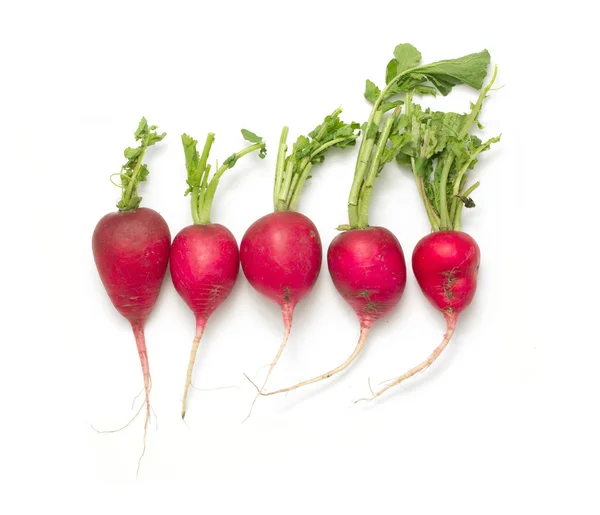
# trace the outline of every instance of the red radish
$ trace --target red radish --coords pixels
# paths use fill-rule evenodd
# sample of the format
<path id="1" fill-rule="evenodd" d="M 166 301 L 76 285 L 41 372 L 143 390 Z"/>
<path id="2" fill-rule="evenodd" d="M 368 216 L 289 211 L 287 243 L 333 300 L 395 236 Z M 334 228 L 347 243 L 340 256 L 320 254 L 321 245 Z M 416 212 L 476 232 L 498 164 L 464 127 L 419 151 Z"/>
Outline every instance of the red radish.
<path id="1" fill-rule="evenodd" d="M 228 169 L 233 167 L 239 158 L 255 150 L 260 150 L 261 159 L 266 155 L 266 148 L 261 138 L 243 129 L 242 134 L 254 144 L 227 158 L 208 183 L 210 167 L 207 162 L 214 137 L 213 133 L 208 134 L 202 155 L 197 152 L 197 141 L 185 134 L 182 137 L 186 159 L 189 187 L 185 194 L 191 193 L 191 207 L 194 224 L 184 228 L 175 237 L 171 250 L 170 270 L 174 286 L 179 294 L 195 315 L 196 323 L 196 330 L 187 371 L 183 397 L 182 418 L 185 418 L 188 394 L 198 347 L 208 318 L 229 295 L 235 284 L 239 271 L 239 253 L 237 243 L 232 233 L 224 225 L 210 223 L 210 213 L 213 200 L 220 177 Z"/>
<path id="2" fill-rule="evenodd" d="M 307 216 L 292 211 L 280 211 L 265 215 L 250 226 L 243 237 L 241 247 L 243 271 L 248 281 L 256 290 L 280 306 L 283 314 L 286 337 L 291 329 L 292 315 L 296 304 L 310 292 L 316 281 L 321 267 L 322 255 L 321 241 L 316 227 Z"/>
<path id="3" fill-rule="evenodd" d="M 416 181 L 418 190 L 426 208 L 433 232 L 420 240 L 414 250 L 412 258 L 413 271 L 421 290 L 427 298 L 445 317 L 447 327 L 442 341 L 427 359 L 401 376 L 393 380 L 366 400 L 377 398 L 389 389 L 427 368 L 436 360 L 448 344 L 454 332 L 458 317 L 471 302 L 475 294 L 480 260 L 480 249 L 472 237 L 461 231 L 461 215 L 463 206 L 470 208 L 476 206 L 469 196 L 478 186 L 478 182 L 467 188 L 467 174 L 476 164 L 478 155 L 490 148 L 491 144 L 499 141 L 499 136 L 484 142 L 468 132 L 476 122 L 484 100 L 496 77 L 496 69 L 491 81 L 483 90 L 468 114 L 433 112 L 429 109 L 423 110 L 419 105 L 412 102 L 412 94 L 407 94 L 405 100 L 406 119 L 403 132 L 399 135 L 402 145 L 397 148 L 397 159 L 400 164 L 411 165 Z M 489 53 L 487 59 L 479 65 L 485 70 L 489 62 Z"/>
<path id="4" fill-rule="evenodd" d="M 418 242 L 413 252 L 412 263 L 414 274 L 423 293 L 431 303 L 449 319 L 454 321 L 458 316 L 472 301 L 476 290 L 480 256 L 479 247 L 473 238 L 464 232 L 456 231 L 438 231 L 427 235 Z"/>
<path id="5" fill-rule="evenodd" d="M 310 292 L 316 281 L 321 267 L 322 255 L 321 239 L 315 225 L 305 216 L 295 211 L 301 191 L 313 165 L 323 161 L 325 151 L 334 146 L 344 148 L 353 144 L 358 136 L 355 132 L 358 124 L 346 124 L 338 118 L 342 109 L 337 109 L 333 114 L 325 118 L 324 122 L 309 134 L 310 139 L 301 135 L 293 146 L 292 153 L 286 157 L 288 128 L 284 127 L 280 140 L 277 161 L 274 194 L 275 212 L 261 218 L 251 225 L 244 235 L 240 246 L 240 258 L 243 271 L 250 284 L 260 293 L 280 305 L 284 324 L 284 337 L 275 357 L 270 365 L 263 383 L 253 401 L 252 406 L 263 391 L 269 378 L 285 347 L 291 328 L 294 309 L 298 302 Z"/>
<path id="6" fill-rule="evenodd" d="M 142 162 L 147 148 L 164 138 L 165 134 L 157 135 L 155 126 L 149 126 L 143 117 L 135 134 L 135 139 L 141 142 L 139 147 L 125 149 L 125 156 L 128 160 L 120 174 L 122 193 L 122 199 L 117 205 L 119 212 L 107 214 L 98 223 L 93 234 L 92 243 L 95 262 L 102 282 L 114 306 L 131 324 L 134 334 L 143 372 L 146 408 L 146 417 L 144 427 L 144 450 L 148 422 L 150 417 L 150 399 L 151 380 L 144 334 L 144 325 L 157 299 L 168 264 L 171 238 L 168 226 L 160 214 L 148 208 L 140 208 L 141 197 L 137 195 L 138 183 L 146 180 L 149 171 Z"/>
<path id="7" fill-rule="evenodd" d="M 272 395 L 289 391 L 323 380 L 343 371 L 354 361 L 364 348 L 371 325 L 380 318 L 390 313 L 399 302 L 406 284 L 406 266 L 402 249 L 396 237 L 388 230 L 382 227 L 371 227 L 368 223 L 368 209 L 375 179 L 388 159 L 385 155 L 390 134 L 400 117 L 397 109 L 386 120 L 380 132 L 379 127 L 383 117 L 383 110 L 378 111 L 373 118 L 375 130 L 366 131 L 359 151 L 353 185 L 351 189 L 348 207 L 350 224 L 339 228 L 344 231 L 331 242 L 328 252 L 328 265 L 330 274 L 337 290 L 356 312 L 360 323 L 360 334 L 359 339 L 351 355 L 340 365 L 325 373 L 292 386 L 263 394 Z"/>

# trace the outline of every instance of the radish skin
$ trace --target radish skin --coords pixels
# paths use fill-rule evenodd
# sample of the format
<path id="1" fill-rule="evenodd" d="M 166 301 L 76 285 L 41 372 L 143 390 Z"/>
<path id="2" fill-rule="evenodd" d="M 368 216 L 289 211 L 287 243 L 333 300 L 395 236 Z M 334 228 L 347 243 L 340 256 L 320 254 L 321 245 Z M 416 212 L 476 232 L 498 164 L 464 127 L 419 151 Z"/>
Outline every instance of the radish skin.
<path id="1" fill-rule="evenodd" d="M 294 306 L 310 292 L 316 282 L 321 267 L 322 255 L 321 241 L 317 228 L 309 218 L 300 213 L 289 211 L 269 213 L 252 224 L 242 238 L 240 249 L 242 269 L 247 279 L 254 289 L 280 306 L 285 324 L 291 326 Z"/>

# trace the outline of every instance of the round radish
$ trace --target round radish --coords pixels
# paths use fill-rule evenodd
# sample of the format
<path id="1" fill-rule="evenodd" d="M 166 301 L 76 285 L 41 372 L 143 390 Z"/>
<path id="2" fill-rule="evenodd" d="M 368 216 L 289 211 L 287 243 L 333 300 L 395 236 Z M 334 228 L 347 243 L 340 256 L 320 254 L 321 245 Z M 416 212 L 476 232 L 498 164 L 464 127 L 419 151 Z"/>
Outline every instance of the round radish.
<path id="1" fill-rule="evenodd" d="M 399 302 L 406 284 L 406 267 L 403 251 L 396 237 L 387 229 L 375 226 L 363 229 L 357 229 L 341 233 L 331 242 L 328 252 L 328 266 L 332 280 L 337 290 L 356 312 L 362 329 L 366 332 L 374 322 L 390 313 Z"/>
<path id="2" fill-rule="evenodd" d="M 268 214 L 252 224 L 244 234 L 241 244 L 241 258 L 243 271 L 250 284 L 259 292 L 280 306 L 284 317 L 285 332 L 290 332 L 293 310 L 298 302 L 308 294 L 316 282 L 321 267 L 322 255 L 321 239 L 316 227 L 307 216 L 291 211 L 282 211 Z"/>
<path id="3" fill-rule="evenodd" d="M 449 319 L 454 320 L 472 301 L 476 290 L 480 256 L 479 247 L 473 238 L 464 232 L 454 231 L 441 231 L 431 233 L 420 240 L 413 251 L 412 264 L 414 274 L 423 293 L 431 303 Z"/>
<path id="4" fill-rule="evenodd" d="M 196 323 L 196 331 L 188 365 L 184 389 L 182 409 L 182 419 L 186 415 L 188 394 L 192 379 L 193 370 L 198 349 L 208 318 L 229 295 L 235 284 L 239 271 L 239 253 L 237 243 L 232 233 L 224 225 L 210 223 L 210 212 L 219 179 L 226 170 L 234 166 L 239 158 L 253 151 L 259 150 L 262 158 L 267 153 L 263 139 L 244 129 L 241 134 L 253 144 L 226 159 L 209 183 L 208 178 L 210 167 L 207 162 L 214 137 L 213 133 L 208 134 L 202 155 L 197 152 L 197 141 L 185 134 L 182 137 L 188 174 L 188 189 L 185 194 L 191 193 L 191 212 L 195 223 L 182 229 L 175 238 L 171 250 L 170 268 L 172 280 L 176 290 L 195 315 Z"/>
<path id="5" fill-rule="evenodd" d="M 333 147 L 344 148 L 353 144 L 358 136 L 356 123 L 346 124 L 338 118 L 342 109 L 337 109 L 333 114 L 325 118 L 324 122 L 309 134 L 310 138 L 300 136 L 293 147 L 292 153 L 286 157 L 288 128 L 284 127 L 280 140 L 277 161 L 273 201 L 275 212 L 261 218 L 252 224 L 243 236 L 240 249 L 240 259 L 244 274 L 254 289 L 280 306 L 284 324 L 284 336 L 277 352 L 269 367 L 262 385 L 257 391 L 251 406 L 248 418 L 258 397 L 263 391 L 270 376 L 284 349 L 290 333 L 294 309 L 297 303 L 309 293 L 316 281 L 321 267 L 322 255 L 321 239 L 316 227 L 305 215 L 295 212 L 301 191 L 313 165 L 323 161 L 326 150 Z"/>
<path id="6" fill-rule="evenodd" d="M 150 399 L 151 379 L 144 333 L 144 324 L 158 297 L 168 263 L 171 238 L 168 226 L 162 216 L 152 209 L 140 208 L 141 197 L 137 196 L 137 185 L 148 177 L 148 169 L 142 162 L 147 148 L 157 142 L 162 140 L 166 134 L 156 134 L 156 126 L 149 126 L 143 117 L 134 136 L 140 143 L 139 147 L 125 149 L 125 156 L 128 160 L 120 174 L 122 197 L 117 205 L 119 212 L 107 214 L 98 223 L 93 233 L 92 244 L 94 258 L 100 277 L 110 299 L 116 308 L 130 323 L 134 333 L 144 379 L 146 414 L 144 429 L 144 451 L 148 421 L 150 417 Z"/>

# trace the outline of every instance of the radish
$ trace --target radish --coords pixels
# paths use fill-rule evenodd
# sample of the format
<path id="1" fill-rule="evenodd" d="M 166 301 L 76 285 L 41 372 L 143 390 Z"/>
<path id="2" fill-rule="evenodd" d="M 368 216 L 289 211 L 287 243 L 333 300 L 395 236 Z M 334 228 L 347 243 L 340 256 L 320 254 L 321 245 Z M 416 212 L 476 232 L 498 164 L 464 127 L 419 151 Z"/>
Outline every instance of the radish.
<path id="1" fill-rule="evenodd" d="M 368 213 L 374 182 L 386 162 L 394 158 L 388 149 L 388 140 L 399 119 L 399 109 L 395 105 L 396 109 L 386 119 L 381 128 L 384 110 L 378 110 L 363 128 L 364 135 L 357 158 L 356 169 L 348 203 L 349 224 L 338 228 L 343 231 L 330 244 L 327 256 L 329 272 L 337 290 L 357 314 L 360 325 L 359 339 L 352 353 L 342 364 L 323 374 L 291 386 L 261 395 L 272 395 L 290 391 L 328 378 L 343 371 L 356 359 L 364 347 L 372 324 L 392 311 L 401 299 L 406 283 L 406 268 L 404 256 L 400 243 L 388 229 L 377 226 L 369 226 Z"/>
<path id="2" fill-rule="evenodd" d="M 409 87 L 405 97 L 405 113 L 401 119 L 401 129 L 396 138 L 396 158 L 399 163 L 411 167 L 433 231 L 418 242 L 412 255 L 412 267 L 419 286 L 431 304 L 443 314 L 446 320 L 446 331 L 440 344 L 427 359 L 401 376 L 393 380 L 369 398 L 359 400 L 371 400 L 378 397 L 391 388 L 427 368 L 435 361 L 450 342 L 460 313 L 469 306 L 475 294 L 480 258 L 480 249 L 472 237 L 461 231 L 461 216 L 463 207 L 471 208 L 476 206 L 469 195 L 479 186 L 479 182 L 467 187 L 467 173 L 474 168 L 478 156 L 499 140 L 500 136 L 491 138 L 484 142 L 469 132 L 474 123 L 480 126 L 478 118 L 482 105 L 496 78 L 497 68 L 491 80 L 481 92 L 478 99 L 467 114 L 435 112 L 413 103 L 413 94 L 430 92 L 416 87 Z M 478 89 L 482 87 L 489 63 L 489 55 L 485 51 L 485 58 L 467 60 L 452 69 L 454 77 L 476 77 L 478 80 L 462 81 Z M 444 95 L 450 91 L 440 84 L 430 77 L 431 83 Z M 404 56 L 419 54 L 414 47 L 401 49 Z"/>
<path id="3" fill-rule="evenodd" d="M 212 204 L 219 181 L 224 172 L 234 166 L 239 158 L 258 149 L 262 159 L 266 154 L 266 147 L 261 138 L 246 130 L 242 130 L 243 136 L 253 144 L 226 159 L 209 182 L 210 165 L 207 165 L 208 156 L 215 137 L 213 133 L 208 134 L 201 156 L 197 150 L 197 141 L 184 133 L 182 137 L 188 175 L 188 188 L 185 194 L 191 194 L 191 207 L 194 224 L 184 228 L 174 238 L 171 250 L 170 268 L 172 280 L 176 290 L 192 311 L 196 320 L 196 330 L 188 366 L 183 396 L 182 419 L 185 418 L 188 394 L 198 347 L 208 319 L 220 304 L 228 297 L 236 282 L 239 270 L 239 252 L 237 243 L 232 233 L 222 225 L 210 222 L 210 213 Z"/>
<path id="4" fill-rule="evenodd" d="M 167 134 L 156 134 L 157 126 L 149 126 L 143 117 L 134 135 L 139 144 L 137 148 L 127 148 L 124 153 L 127 160 L 119 175 L 122 197 L 117 206 L 120 211 L 107 214 L 98 223 L 94 231 L 92 241 L 94 259 L 102 282 L 113 305 L 130 323 L 134 334 L 143 374 L 146 410 L 144 429 L 144 452 L 145 448 L 147 428 L 150 416 L 150 399 L 151 379 L 144 333 L 144 325 L 158 297 L 168 263 L 171 238 L 168 226 L 163 217 L 154 210 L 139 207 L 142 198 L 138 196 L 137 190 L 139 183 L 146 180 L 149 172 L 143 161 L 147 148 L 162 140 Z"/>
<path id="5" fill-rule="evenodd" d="M 326 151 L 333 147 L 344 148 L 355 143 L 359 126 L 355 123 L 347 124 L 340 120 L 341 109 L 337 109 L 306 137 L 301 135 L 294 144 L 291 154 L 286 157 L 288 128 L 284 127 L 281 135 L 278 152 L 273 199 L 275 212 L 262 217 L 251 225 L 243 236 L 240 248 L 240 258 L 243 272 L 254 289 L 280 306 L 283 316 L 284 336 L 274 359 L 270 364 L 263 383 L 253 401 L 252 406 L 263 391 L 271 374 L 285 347 L 291 330 L 294 308 L 313 288 L 320 270 L 322 258 L 321 240 L 317 228 L 310 219 L 296 211 L 300 194 L 314 164 L 322 162 Z"/>
<path id="6" fill-rule="evenodd" d="M 357 357 L 364 347 L 371 325 L 377 320 L 391 312 L 400 300 L 406 283 L 406 268 L 402 249 L 398 241 L 388 230 L 381 227 L 370 227 L 368 223 L 368 211 L 375 180 L 387 162 L 392 161 L 404 142 L 402 135 L 407 124 L 407 116 L 400 113 L 404 101 L 396 97 L 401 93 L 416 91 L 422 94 L 440 92 L 446 95 L 454 85 L 462 83 L 475 84 L 483 80 L 486 73 L 479 68 L 489 62 L 489 55 L 486 51 L 456 59 L 420 66 L 421 55 L 412 45 L 402 44 L 396 47 L 393 58 L 388 64 L 386 70 L 386 86 L 381 90 L 371 81 L 366 81 L 365 97 L 373 106 L 369 119 L 363 126 L 363 137 L 358 154 L 353 182 L 348 203 L 349 224 L 339 227 L 343 232 L 332 241 L 328 253 L 328 266 L 335 287 L 356 312 L 360 323 L 360 336 L 352 353 L 341 365 L 323 374 L 295 385 L 264 394 L 269 395 L 286 392 L 330 377 L 346 369 Z M 391 115 L 385 116 L 391 110 Z"/>

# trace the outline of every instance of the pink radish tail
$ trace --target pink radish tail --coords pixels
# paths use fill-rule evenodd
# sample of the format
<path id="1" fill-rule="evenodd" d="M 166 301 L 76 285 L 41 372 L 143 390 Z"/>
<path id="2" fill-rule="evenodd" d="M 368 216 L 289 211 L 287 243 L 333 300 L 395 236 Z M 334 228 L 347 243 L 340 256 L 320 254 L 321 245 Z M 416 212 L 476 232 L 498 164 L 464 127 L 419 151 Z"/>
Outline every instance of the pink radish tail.
<path id="1" fill-rule="evenodd" d="M 131 323 L 134 334 L 137 348 L 140 359 L 144 380 L 145 401 L 146 407 L 146 414 L 144 426 L 144 430 L 143 449 L 138 461 L 138 465 L 137 472 L 139 472 L 140 463 L 145 453 L 146 447 L 146 443 L 147 429 L 150 418 L 150 414 L 151 408 L 150 401 L 151 379 L 144 332 L 143 322 L 137 321 Z"/>
<path id="2" fill-rule="evenodd" d="M 447 323 L 447 328 L 442 341 L 427 359 L 401 376 L 393 380 L 383 388 L 369 397 L 362 398 L 355 401 L 356 402 L 373 400 L 378 397 L 391 388 L 399 384 L 418 373 L 428 368 L 439 356 L 449 343 L 454 332 L 458 316 L 455 312 L 451 312 L 444 313 Z"/>
<path id="3" fill-rule="evenodd" d="M 352 353 L 345 362 L 327 373 L 321 375 L 289 387 L 266 393 L 260 392 L 260 395 L 267 396 L 291 391 L 301 387 L 327 379 L 336 374 L 343 371 L 345 369 L 356 359 L 363 349 L 369 333 L 371 322 L 361 323 L 359 339 Z"/>
<path id="4" fill-rule="evenodd" d="M 242 423 L 246 422 L 251 415 L 254 406 L 258 398 L 262 393 L 268 381 L 270 376 L 282 353 L 287 343 L 292 326 L 292 322 L 294 306 L 290 303 L 287 303 L 282 306 L 282 312 L 284 324 L 284 335 L 276 355 L 270 365 L 261 388 L 257 388 L 258 392 L 254 398 L 248 414 L 242 422 Z"/>
<path id="5" fill-rule="evenodd" d="M 192 346 L 190 357 L 188 365 L 187 373 L 183 396 L 182 409 L 181 415 L 184 420 L 187 410 L 187 398 L 192 379 L 193 370 L 199 345 L 206 325 L 206 320 L 200 317 L 196 317 L 196 331 Z"/>

